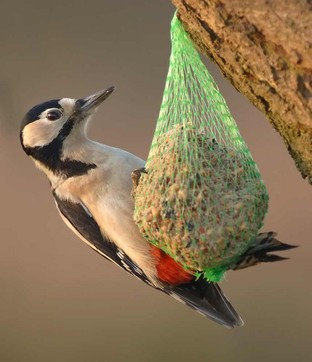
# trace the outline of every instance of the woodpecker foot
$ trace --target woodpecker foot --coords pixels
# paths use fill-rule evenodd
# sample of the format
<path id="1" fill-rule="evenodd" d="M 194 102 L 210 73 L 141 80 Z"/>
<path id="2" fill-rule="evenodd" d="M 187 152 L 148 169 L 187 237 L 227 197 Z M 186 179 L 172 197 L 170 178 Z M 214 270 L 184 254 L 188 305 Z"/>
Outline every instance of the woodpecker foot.
<path id="1" fill-rule="evenodd" d="M 132 185 L 132 190 L 131 195 L 134 199 L 136 192 L 136 190 L 138 186 L 140 178 L 142 173 L 147 173 L 146 169 L 143 167 L 144 168 L 136 169 L 131 173 Z"/>

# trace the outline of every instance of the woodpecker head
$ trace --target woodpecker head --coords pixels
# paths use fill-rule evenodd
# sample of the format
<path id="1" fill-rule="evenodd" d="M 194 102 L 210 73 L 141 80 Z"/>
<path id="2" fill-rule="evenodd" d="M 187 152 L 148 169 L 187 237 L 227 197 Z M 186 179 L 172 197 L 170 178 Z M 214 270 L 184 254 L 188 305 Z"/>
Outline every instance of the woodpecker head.
<path id="1" fill-rule="evenodd" d="M 66 153 L 66 149 L 71 145 L 78 145 L 81 140 L 86 138 L 86 129 L 88 122 L 98 107 L 113 91 L 115 87 L 111 87 L 82 99 L 72 99 L 68 98 L 56 99 L 45 102 L 34 107 L 27 112 L 21 124 L 20 137 L 22 146 L 27 155 L 34 159 L 38 166 L 56 174 L 67 173 L 66 169 L 73 168 L 66 176 L 71 176 L 73 172 L 75 174 L 83 173 L 83 169 L 79 170 L 80 166 L 75 160 L 70 158 Z"/>

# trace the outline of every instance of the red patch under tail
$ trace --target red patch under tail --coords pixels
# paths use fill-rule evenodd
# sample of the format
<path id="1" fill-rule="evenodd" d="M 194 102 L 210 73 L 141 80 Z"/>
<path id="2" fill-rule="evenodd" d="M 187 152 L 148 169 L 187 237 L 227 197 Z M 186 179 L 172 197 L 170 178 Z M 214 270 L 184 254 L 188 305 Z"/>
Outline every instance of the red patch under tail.
<path id="1" fill-rule="evenodd" d="M 152 245 L 152 253 L 156 260 L 156 267 L 159 279 L 164 282 L 173 285 L 177 285 L 190 282 L 194 279 L 192 272 L 186 270 L 178 263 L 168 255 L 160 249 Z"/>

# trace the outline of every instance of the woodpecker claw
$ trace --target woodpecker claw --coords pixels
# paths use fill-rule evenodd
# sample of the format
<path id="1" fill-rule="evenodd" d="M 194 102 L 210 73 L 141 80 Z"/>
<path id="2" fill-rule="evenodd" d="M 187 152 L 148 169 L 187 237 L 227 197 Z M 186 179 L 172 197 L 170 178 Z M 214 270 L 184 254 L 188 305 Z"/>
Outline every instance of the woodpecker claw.
<path id="1" fill-rule="evenodd" d="M 144 167 L 142 168 L 133 170 L 131 174 L 132 184 L 132 189 L 131 194 L 132 198 L 134 198 L 136 193 L 136 190 L 138 186 L 140 178 L 142 173 L 147 173 L 146 169 Z"/>

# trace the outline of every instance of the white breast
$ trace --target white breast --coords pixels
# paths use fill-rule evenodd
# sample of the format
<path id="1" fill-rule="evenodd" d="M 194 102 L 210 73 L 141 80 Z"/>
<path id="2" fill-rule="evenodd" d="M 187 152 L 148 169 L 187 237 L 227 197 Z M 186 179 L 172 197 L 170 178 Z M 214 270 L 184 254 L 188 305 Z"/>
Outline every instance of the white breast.
<path id="1" fill-rule="evenodd" d="M 92 142 L 88 147 L 89 148 L 88 155 L 93 155 L 88 161 L 96 164 L 97 168 L 90 170 L 87 176 L 83 176 L 70 178 L 57 187 L 56 192 L 59 197 L 65 197 L 73 201 L 78 200 L 82 201 L 90 211 L 100 227 L 103 234 L 111 240 L 129 256 L 144 272 L 157 285 L 156 270 L 154 264 L 154 260 L 150 252 L 150 245 L 141 235 L 133 219 L 134 202 L 131 196 L 132 185 L 131 176 L 131 172 L 135 169 L 144 167 L 145 163 L 143 160 L 125 151 Z M 86 151 L 86 147 L 81 147 L 81 158 Z"/>

